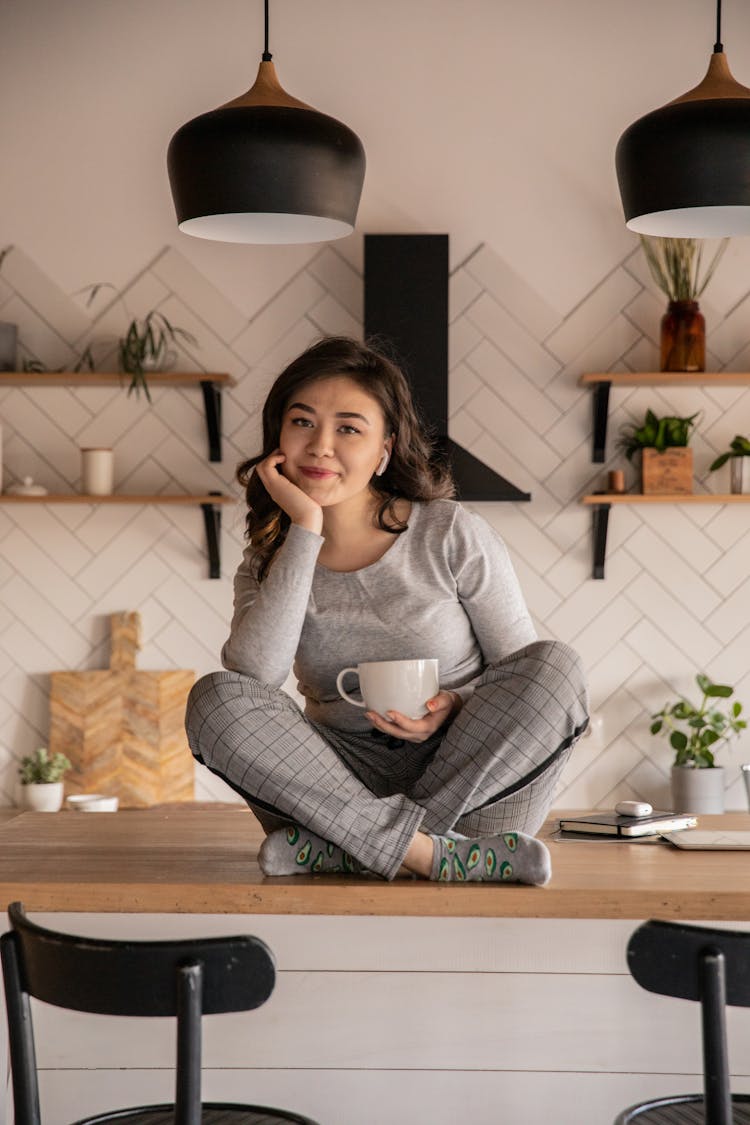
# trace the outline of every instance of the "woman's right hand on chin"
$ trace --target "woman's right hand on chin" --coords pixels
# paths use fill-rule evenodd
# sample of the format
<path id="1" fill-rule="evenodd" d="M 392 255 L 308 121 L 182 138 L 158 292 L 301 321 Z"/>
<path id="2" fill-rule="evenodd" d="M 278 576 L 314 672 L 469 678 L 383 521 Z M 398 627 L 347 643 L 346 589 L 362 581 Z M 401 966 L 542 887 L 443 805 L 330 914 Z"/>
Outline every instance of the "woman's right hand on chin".
<path id="1" fill-rule="evenodd" d="M 284 476 L 281 468 L 287 456 L 277 449 L 275 452 L 257 464 L 255 470 L 271 498 L 289 517 L 292 522 L 318 534 L 322 532 L 323 513 L 320 505 L 295 484 Z"/>

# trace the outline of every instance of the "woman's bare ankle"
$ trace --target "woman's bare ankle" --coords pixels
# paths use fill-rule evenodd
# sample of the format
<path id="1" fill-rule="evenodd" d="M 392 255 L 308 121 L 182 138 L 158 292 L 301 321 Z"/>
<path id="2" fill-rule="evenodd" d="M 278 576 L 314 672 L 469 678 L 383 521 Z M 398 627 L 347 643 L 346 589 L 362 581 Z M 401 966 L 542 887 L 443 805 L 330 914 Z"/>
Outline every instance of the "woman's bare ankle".
<path id="1" fill-rule="evenodd" d="M 433 839 L 425 833 L 418 832 L 413 839 L 402 861 L 404 867 L 413 873 L 426 878 L 430 878 L 433 863 L 434 851 Z"/>

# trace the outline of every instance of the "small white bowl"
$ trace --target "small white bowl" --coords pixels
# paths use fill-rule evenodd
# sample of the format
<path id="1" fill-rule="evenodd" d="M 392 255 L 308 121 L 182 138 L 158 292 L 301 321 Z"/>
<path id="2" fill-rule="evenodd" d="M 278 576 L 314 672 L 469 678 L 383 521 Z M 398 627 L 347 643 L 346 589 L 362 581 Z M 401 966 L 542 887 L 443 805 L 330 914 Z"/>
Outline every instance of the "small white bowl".
<path id="1" fill-rule="evenodd" d="M 79 794 L 66 797 L 66 804 L 70 809 L 85 812 L 117 812 L 119 802 L 117 796 L 108 796 L 101 794 Z"/>

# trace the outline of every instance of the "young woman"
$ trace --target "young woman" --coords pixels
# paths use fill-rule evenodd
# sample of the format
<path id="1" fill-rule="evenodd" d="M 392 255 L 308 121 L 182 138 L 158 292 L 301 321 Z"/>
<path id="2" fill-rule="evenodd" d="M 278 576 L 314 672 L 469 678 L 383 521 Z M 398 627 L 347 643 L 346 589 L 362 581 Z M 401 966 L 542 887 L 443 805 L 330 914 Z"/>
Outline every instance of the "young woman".
<path id="1" fill-rule="evenodd" d="M 588 722 L 584 680 L 577 655 L 563 643 L 538 640 L 503 542 L 485 522 L 456 503 L 448 469 L 432 453 L 401 370 L 374 349 L 346 338 L 324 338 L 291 363 L 270 389 L 263 411 L 263 451 L 239 467 L 238 478 L 246 486 L 248 546 L 235 578 L 234 615 L 221 659 L 225 670 L 201 678 L 190 693 L 186 722 L 192 753 L 245 797 L 268 833 L 259 854 L 266 875 L 367 870 L 391 879 L 402 866 L 426 879 L 543 882 L 550 877 L 549 853 L 534 836 L 548 810 L 560 770 Z M 362 661 L 438 658 L 441 684 L 423 719 L 361 711 L 339 698 L 335 682 L 339 670 Z M 280 689 L 293 666 L 305 711 Z"/>

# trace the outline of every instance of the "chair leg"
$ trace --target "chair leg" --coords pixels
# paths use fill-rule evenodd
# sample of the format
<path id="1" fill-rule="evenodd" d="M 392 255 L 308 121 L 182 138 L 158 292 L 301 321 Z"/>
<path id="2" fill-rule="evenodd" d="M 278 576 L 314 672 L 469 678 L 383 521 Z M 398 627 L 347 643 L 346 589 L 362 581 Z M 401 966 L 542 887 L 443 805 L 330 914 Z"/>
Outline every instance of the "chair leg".
<path id="1" fill-rule="evenodd" d="M 16 934 L 9 931 L 0 937 L 0 952 L 5 989 L 7 1019 L 10 1033 L 9 1040 L 13 1086 L 14 1118 L 16 1125 L 40 1125 L 40 1109 L 32 1019 L 29 998 L 22 985 Z"/>
<path id="2" fill-rule="evenodd" d="M 725 979 L 725 959 L 722 952 L 708 949 L 699 958 L 704 1066 L 704 1089 L 706 1116 L 706 1125 L 732 1125 L 732 1114 L 725 1018 L 726 992 Z"/>
<path id="3" fill-rule="evenodd" d="M 201 1125 L 201 1032 L 203 968 L 200 963 L 182 966 L 178 971 L 177 984 L 178 991 L 177 1006 L 177 1055 L 175 1109 L 175 1125 Z"/>

